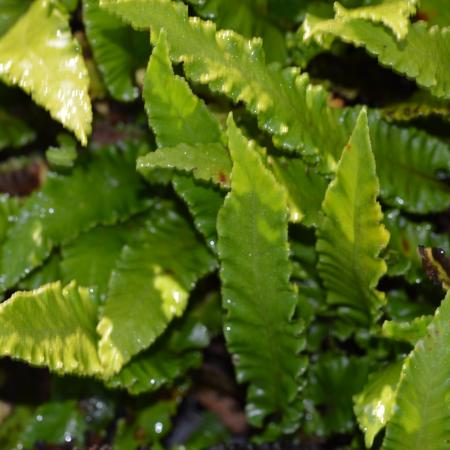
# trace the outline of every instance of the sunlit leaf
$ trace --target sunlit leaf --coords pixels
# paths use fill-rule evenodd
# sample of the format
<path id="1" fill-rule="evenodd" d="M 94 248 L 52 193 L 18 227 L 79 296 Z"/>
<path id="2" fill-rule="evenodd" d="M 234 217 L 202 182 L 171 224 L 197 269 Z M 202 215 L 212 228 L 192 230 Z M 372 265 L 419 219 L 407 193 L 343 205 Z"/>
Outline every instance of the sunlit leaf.
<path id="1" fill-rule="evenodd" d="M 185 310 L 190 290 L 194 287 L 197 280 L 215 267 L 215 262 L 209 251 L 199 241 L 188 223 L 174 211 L 161 206 L 154 210 L 136 240 L 124 247 L 111 276 L 108 288 L 107 300 L 102 311 L 98 329 L 101 338 L 99 350 L 102 363 L 112 372 L 118 372 L 133 356 L 153 343 L 175 317 L 180 317 Z"/>
<path id="2" fill-rule="evenodd" d="M 88 90 L 89 81 L 87 72 L 78 43 L 71 35 L 68 14 L 51 0 L 35 0 L 30 7 L 0 39 L 0 78 L 7 83 L 20 86 L 24 90 L 39 104 L 47 109 L 53 117 L 74 133 L 82 144 L 86 144 L 91 130 L 92 113 Z"/>
<path id="3" fill-rule="evenodd" d="M 354 410 L 359 425 L 365 436 L 365 444 L 367 448 L 371 448 L 375 437 L 381 429 L 385 427 L 391 416 L 395 406 L 396 394 L 396 390 L 399 379 L 403 361 L 392 364 L 377 372 L 371 374 L 367 383 L 362 392 L 354 397 Z"/>
<path id="4" fill-rule="evenodd" d="M 84 375 L 100 374 L 102 370 L 97 353 L 97 338 L 96 330 L 98 306 L 87 289 L 78 288 L 73 282 L 64 288 L 58 282 L 46 285 L 34 291 L 16 293 L 6 301 L 0 305 L 0 354 L 23 360 L 33 365 L 46 366 L 57 373 L 74 373 Z"/>
<path id="5" fill-rule="evenodd" d="M 385 321 L 382 326 L 381 332 L 383 336 L 395 340 L 408 342 L 412 345 L 415 345 L 418 340 L 423 338 L 426 334 L 427 329 L 432 319 L 432 316 L 424 315 L 425 316 L 420 316 L 410 321 Z"/>
<path id="6" fill-rule="evenodd" d="M 381 222 L 383 216 L 378 202 L 379 186 L 375 168 L 375 163 L 371 147 L 366 113 L 362 110 L 354 131 L 344 150 L 336 172 L 336 177 L 328 187 L 323 204 L 323 211 L 326 217 L 318 229 L 317 251 L 319 255 L 318 269 L 327 290 L 327 302 L 337 308 L 341 316 L 367 325 L 378 317 L 380 308 L 385 304 L 384 294 L 376 289 L 377 283 L 387 269 L 385 262 L 377 256 L 388 243 L 389 234 Z"/>

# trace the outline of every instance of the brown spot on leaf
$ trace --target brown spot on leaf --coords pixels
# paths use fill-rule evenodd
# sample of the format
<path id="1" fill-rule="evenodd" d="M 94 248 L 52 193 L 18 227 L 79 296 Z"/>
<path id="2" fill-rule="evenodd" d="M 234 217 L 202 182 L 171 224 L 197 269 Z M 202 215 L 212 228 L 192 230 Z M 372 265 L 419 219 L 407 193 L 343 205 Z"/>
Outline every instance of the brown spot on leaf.
<path id="1" fill-rule="evenodd" d="M 219 183 L 223 185 L 227 185 L 229 182 L 228 176 L 222 171 L 220 173 L 219 171 L 218 177 Z"/>
<path id="2" fill-rule="evenodd" d="M 409 241 L 407 239 L 403 238 L 401 242 L 402 247 L 405 253 L 409 253 L 410 247 Z"/>

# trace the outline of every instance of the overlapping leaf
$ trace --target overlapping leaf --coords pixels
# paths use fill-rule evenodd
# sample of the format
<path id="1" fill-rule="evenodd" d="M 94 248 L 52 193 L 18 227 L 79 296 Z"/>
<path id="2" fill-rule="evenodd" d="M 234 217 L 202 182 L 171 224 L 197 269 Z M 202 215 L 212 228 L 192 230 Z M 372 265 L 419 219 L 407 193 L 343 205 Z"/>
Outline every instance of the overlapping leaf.
<path id="1" fill-rule="evenodd" d="M 313 37 L 320 41 L 323 35 L 332 35 L 348 43 L 366 48 L 368 52 L 376 56 L 382 64 L 388 66 L 414 80 L 420 85 L 428 89 L 437 97 L 450 98 L 450 73 L 449 69 L 450 53 L 450 27 L 441 28 L 434 26 L 430 28 L 422 21 L 416 22 L 410 26 L 407 34 L 400 44 L 389 30 L 384 29 L 383 25 L 375 24 L 365 20 L 356 18 L 337 18 L 329 20 L 322 20 L 309 16 L 304 23 L 305 39 Z"/>
<path id="2" fill-rule="evenodd" d="M 181 323 L 173 323 L 178 327 L 170 327 L 152 347 L 134 358 L 124 366 L 120 372 L 108 380 L 108 387 L 127 389 L 130 393 L 135 395 L 150 391 L 155 391 L 163 386 L 167 386 L 171 384 L 190 369 L 199 365 L 201 361 L 201 354 L 199 350 L 205 347 L 209 342 L 208 331 L 203 324 L 189 317 Z"/>
<path id="3" fill-rule="evenodd" d="M 375 437 L 381 429 L 385 427 L 391 416 L 395 407 L 396 391 L 399 380 L 403 362 L 402 361 L 388 365 L 383 369 L 375 373 L 371 374 L 367 383 L 362 392 L 354 397 L 354 410 L 359 425 L 365 436 L 365 444 L 367 448 L 371 448 Z"/>
<path id="4" fill-rule="evenodd" d="M 277 178 L 286 188 L 288 195 L 288 199 L 291 219 L 294 223 L 300 221 L 307 226 L 318 226 L 321 219 L 321 205 L 324 197 L 328 182 L 321 174 L 317 173 L 316 168 L 307 166 L 301 159 L 297 158 L 293 159 L 275 158 L 272 161 L 272 167 Z"/>
<path id="5" fill-rule="evenodd" d="M 385 216 L 385 224 L 390 233 L 391 238 L 386 252 L 388 267 L 388 274 L 392 276 L 398 276 L 403 275 L 409 282 L 414 283 L 425 277 L 418 250 L 419 245 L 430 247 L 436 247 L 447 248 L 450 243 L 448 235 L 435 233 L 430 223 L 417 223 L 412 221 L 400 214 L 398 210 L 389 211 Z"/>
<path id="6" fill-rule="evenodd" d="M 100 359 L 109 372 L 117 372 L 136 354 L 153 343 L 175 317 L 181 316 L 185 309 L 190 291 L 200 277 L 213 270 L 215 263 L 210 253 L 199 241 L 188 223 L 173 210 L 162 206 L 155 208 L 142 231 L 135 241 L 124 247 L 110 279 L 106 302 L 102 311 L 98 329 L 101 339 L 99 345 Z"/>
<path id="7" fill-rule="evenodd" d="M 115 99 L 123 101 L 130 101 L 138 98 L 139 92 L 134 82 L 134 76 L 137 69 L 145 67 L 147 58 L 150 53 L 148 33 L 133 31 L 115 16 L 103 9 L 99 8 L 99 0 L 83 0 L 83 15 L 86 34 L 94 54 L 96 63 L 102 75 L 108 90 Z"/>
<path id="8" fill-rule="evenodd" d="M 276 61 L 283 63 L 286 61 L 287 54 L 285 40 L 283 33 L 275 24 L 271 22 L 271 15 L 265 14 L 264 7 L 253 0 L 210 0 L 206 1 L 200 0 L 188 0 L 194 7 L 197 14 L 206 19 L 213 20 L 219 29 L 228 29 L 233 30 L 248 38 L 257 36 L 263 38 L 263 46 L 269 62 Z"/>
<path id="9" fill-rule="evenodd" d="M 334 6 L 336 13 L 336 17 L 340 19 L 366 19 L 375 22 L 380 22 L 391 29 L 398 39 L 402 39 L 408 33 L 409 21 L 409 17 L 416 12 L 416 8 L 417 0 L 384 0 L 377 3 L 350 9 L 343 7 L 340 3 L 336 2 Z"/>
<path id="10" fill-rule="evenodd" d="M 263 52 L 257 41 L 248 41 L 230 31 L 215 32 L 215 28 L 211 23 L 187 17 L 187 10 L 183 5 L 167 0 L 102 0 L 101 5 L 118 14 L 138 28 L 152 28 L 154 40 L 161 29 L 165 29 L 170 49 L 170 57 L 175 61 L 183 61 L 186 74 L 195 81 L 208 84 L 211 89 L 221 92 L 236 101 L 243 101 L 249 110 L 258 117 L 260 127 L 275 136 L 275 143 L 284 148 L 298 150 L 306 154 L 321 154 L 327 170 L 334 170 L 342 149 L 353 130 L 359 110 L 348 109 L 340 110 L 328 108 L 326 92 L 321 87 L 311 85 L 306 74 L 299 76 L 295 69 L 280 70 L 265 65 Z M 449 151 L 446 145 L 424 133 L 412 129 L 407 130 L 383 123 L 378 114 L 369 114 L 371 123 L 378 122 L 373 128 L 372 145 L 378 162 L 382 196 L 387 195 L 391 202 L 397 197 L 405 209 L 416 212 L 443 210 L 450 204 L 450 195 L 445 185 L 437 181 L 435 173 L 440 169 L 448 170 Z M 389 155 L 389 163 L 383 164 L 382 155 Z M 171 146 L 187 140 L 177 139 Z M 407 177 L 398 174 L 407 172 Z M 412 143 L 415 151 L 411 152 Z"/>
<path id="11" fill-rule="evenodd" d="M 121 253 L 123 246 L 132 239 L 136 231 L 130 223 L 111 226 L 99 226 L 81 235 L 74 241 L 62 247 L 61 276 L 63 281 L 68 282 L 72 280 L 76 281 L 78 285 L 86 287 L 96 288 L 101 296 L 105 296 L 110 276 Z"/>
<path id="12" fill-rule="evenodd" d="M 449 444 L 450 428 L 450 348 L 448 344 L 450 340 L 450 295 L 448 292 L 441 305 L 437 310 L 425 337 L 417 342 L 414 349 L 404 363 L 397 392 L 397 405 L 387 428 L 382 450 L 421 450 L 425 449 L 442 450 L 447 449 Z"/>
<path id="13" fill-rule="evenodd" d="M 423 315 L 425 316 L 420 316 L 410 321 L 384 321 L 381 332 L 383 336 L 395 340 L 408 342 L 414 346 L 418 340 L 423 338 L 426 334 L 427 329 L 433 317 L 429 315 Z"/>
<path id="14" fill-rule="evenodd" d="M 58 373 L 71 373 L 83 375 L 93 375 L 102 373 L 102 369 L 97 352 L 97 338 L 96 330 L 98 307 L 87 288 L 78 288 L 73 282 L 62 289 L 61 283 L 57 282 L 42 287 L 34 291 L 26 292 L 17 292 L 9 299 L 0 305 L 0 354 L 25 361 L 32 365 L 45 366 Z"/>
<path id="15" fill-rule="evenodd" d="M 446 0 L 421 0 L 417 16 L 418 19 L 423 20 L 427 22 L 431 25 L 438 25 L 443 27 L 450 26 L 450 9 L 448 8 L 448 4 Z"/>
<path id="16" fill-rule="evenodd" d="M 231 170 L 231 162 L 227 151 L 222 144 L 212 142 L 210 143 L 201 143 L 193 145 L 182 143 L 174 147 L 164 147 L 139 158 L 137 162 L 137 167 L 139 171 L 144 172 L 155 168 L 176 169 L 182 171 L 192 172 L 193 176 L 198 179 L 212 182 L 227 187 L 229 186 L 229 177 Z"/>
<path id="17" fill-rule="evenodd" d="M 14 224 L 9 228 L 1 254 L 0 263 L 2 277 L 0 285 L 2 290 L 9 288 L 44 261 L 54 246 L 68 242 L 82 232 L 87 230 L 98 224 L 111 224 L 127 218 L 134 213 L 144 208 L 145 204 L 141 198 L 142 183 L 134 169 L 134 150 L 124 155 L 118 150 L 105 148 L 99 153 L 93 156 L 86 167 L 81 165 L 65 176 L 49 172 L 45 186 L 35 194 L 29 197 L 21 209 Z"/>
<path id="18" fill-rule="evenodd" d="M 297 427 L 302 408 L 299 399 L 299 377 L 305 367 L 305 361 L 298 355 L 302 347 L 301 325 L 292 321 L 296 305 L 296 297 L 289 281 L 290 268 L 287 241 L 287 201 L 285 193 L 273 176 L 264 166 L 258 153 L 244 138 L 231 120 L 229 120 L 229 145 L 233 163 L 231 179 L 231 192 L 227 197 L 218 217 L 219 251 L 221 262 L 222 297 L 227 314 L 225 321 L 225 335 L 230 352 L 234 355 L 238 381 L 249 383 L 246 408 L 249 421 L 255 426 L 262 426 L 264 419 L 274 413 L 280 418 L 279 423 L 272 422 L 272 433 L 279 427 L 282 432 L 292 432 Z M 288 353 L 292 358 L 284 358 Z"/>
<path id="19" fill-rule="evenodd" d="M 51 0 L 35 0 L 30 7 L 0 39 L 0 78 L 7 83 L 20 86 L 24 90 L 40 105 L 46 108 L 53 117 L 74 133 L 82 143 L 86 144 L 91 128 L 92 115 L 90 100 L 88 94 L 89 78 L 78 43 L 72 37 L 67 13 Z"/>
<path id="20" fill-rule="evenodd" d="M 0 0 L 0 37 L 19 19 L 21 15 L 25 13 L 25 12 L 32 2 L 31 0 L 23 0 L 19 1 L 15 0 Z"/>
<path id="21" fill-rule="evenodd" d="M 144 99 L 150 125 L 154 130 L 158 144 L 162 148 L 159 152 L 163 155 L 165 151 L 164 147 L 172 147 L 182 144 L 195 147 L 200 151 L 207 148 L 216 149 L 216 158 L 223 163 L 221 168 L 226 169 L 229 165 L 229 157 L 226 150 L 222 145 L 222 131 L 219 123 L 203 102 L 193 94 L 185 80 L 174 75 L 169 58 L 169 54 L 165 33 L 161 33 L 161 37 L 153 52 L 149 62 L 144 89 Z M 213 187 L 198 183 L 186 176 L 173 176 L 173 184 L 176 192 L 186 203 L 194 219 L 195 225 L 204 236 L 209 246 L 214 250 L 217 240 L 215 226 L 217 214 L 223 200 L 222 194 Z M 204 160 L 200 172 L 209 173 L 216 180 L 222 181 L 224 185 L 229 183 L 229 172 L 223 173 L 221 169 L 216 173 L 209 170 L 209 161 Z M 187 153 L 171 163 L 179 168 L 191 166 L 191 153 Z M 138 166 L 145 173 L 143 166 L 146 158 L 154 158 L 151 153 L 139 160 Z"/>
<path id="22" fill-rule="evenodd" d="M 381 222 L 382 216 L 381 208 L 377 201 L 379 186 L 376 174 L 375 163 L 371 148 L 366 112 L 363 110 L 360 114 L 354 131 L 342 154 L 336 173 L 336 177 L 328 187 L 323 204 L 323 211 L 326 217 L 318 229 L 318 240 L 316 248 L 319 255 L 318 270 L 328 291 L 327 298 L 328 303 L 337 307 L 343 317 L 368 325 L 373 319 L 377 318 L 380 307 L 385 303 L 384 294 L 376 290 L 377 283 L 387 269 L 385 262 L 378 257 L 379 253 L 388 244 L 389 234 Z"/>
<path id="23" fill-rule="evenodd" d="M 18 118 L 8 113 L 4 110 L 0 108 L 0 150 L 2 150 L 9 147 L 16 148 L 26 145 L 35 139 L 36 135 L 34 131 L 24 122 Z"/>

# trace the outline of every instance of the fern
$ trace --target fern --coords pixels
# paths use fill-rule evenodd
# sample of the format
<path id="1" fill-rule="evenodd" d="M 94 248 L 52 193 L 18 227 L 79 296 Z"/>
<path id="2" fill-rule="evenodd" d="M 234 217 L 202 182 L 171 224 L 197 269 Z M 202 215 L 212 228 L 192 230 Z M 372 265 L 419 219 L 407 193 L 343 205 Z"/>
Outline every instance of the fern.
<path id="1" fill-rule="evenodd" d="M 433 320 L 428 328 L 426 336 L 417 342 L 414 349 L 405 362 L 403 366 L 397 393 L 396 408 L 387 427 L 386 436 L 382 448 L 387 450 L 392 449 L 422 449 L 426 448 L 443 449 L 448 448 L 448 437 L 450 433 L 450 411 L 448 405 L 448 398 L 450 390 L 449 381 L 450 354 L 448 345 L 449 333 L 448 321 L 450 317 L 450 298 L 448 294 L 438 309 Z"/>
<path id="2" fill-rule="evenodd" d="M 70 175 L 62 176 L 56 173 L 50 173 L 44 188 L 29 198 L 21 209 L 17 221 L 9 228 L 1 254 L 0 265 L 2 274 L 0 287 L 3 291 L 11 287 L 45 260 L 54 246 L 67 242 L 97 224 L 109 224 L 125 219 L 146 207 L 141 195 L 143 187 L 128 160 L 115 149 L 105 149 L 103 153 L 96 156 L 87 168 L 79 167 Z M 67 208 L 67 200 L 71 198 L 71 207 Z"/>
<path id="3" fill-rule="evenodd" d="M 187 223 L 173 211 L 163 210 L 151 214 L 142 231 L 131 243 L 123 248 L 111 276 L 108 287 L 107 300 L 102 310 L 98 330 L 100 337 L 99 352 L 102 363 L 108 371 L 117 372 L 136 354 L 153 343 L 175 317 L 180 317 L 186 308 L 189 292 L 200 277 L 213 270 L 215 264 L 214 260 L 207 250 L 201 246 Z M 172 236 L 176 232 L 180 239 L 174 242 Z M 129 290 L 130 285 L 134 285 L 134 291 Z"/>
<path id="4" fill-rule="evenodd" d="M 289 269 L 287 246 L 287 202 L 283 191 L 269 172 L 264 167 L 258 155 L 241 134 L 230 117 L 228 121 L 228 136 L 233 165 L 231 177 L 231 193 L 227 196 L 218 218 L 219 250 L 223 288 L 222 293 L 227 314 L 225 325 L 225 335 L 231 352 L 235 355 L 238 381 L 249 382 L 247 413 L 250 422 L 256 426 L 261 426 L 266 416 L 277 413 L 280 417 L 280 430 L 285 433 L 294 431 L 301 411 L 297 387 L 298 379 L 305 367 L 305 363 L 300 357 L 291 359 L 285 367 L 282 362 L 282 353 L 297 355 L 303 346 L 299 337 L 301 325 L 292 322 L 296 301 L 294 293 L 288 279 Z M 267 394 L 263 398 L 258 395 L 262 390 Z M 243 216 L 242 211 L 248 211 L 248 215 Z"/>
<path id="5" fill-rule="evenodd" d="M 380 206 L 376 200 L 379 190 L 375 169 L 375 163 L 371 149 L 366 114 L 363 109 L 359 117 L 353 133 L 344 150 L 336 172 L 336 177 L 327 189 L 323 203 L 323 208 L 326 218 L 318 229 L 317 251 L 319 255 L 318 269 L 328 291 L 327 299 L 328 303 L 337 307 L 343 316 L 365 324 L 378 317 L 380 309 L 385 301 L 383 293 L 375 289 L 379 279 L 386 271 L 386 263 L 377 256 L 388 243 L 389 234 L 381 223 L 382 215 Z"/>
<path id="6" fill-rule="evenodd" d="M 31 364 L 41 366 L 48 366 L 51 370 L 61 373 L 74 373 L 82 375 L 100 375 L 103 371 L 97 352 L 97 336 L 95 330 L 97 319 L 98 305 L 87 289 L 79 288 L 73 283 L 63 288 L 59 282 L 41 287 L 37 291 L 25 292 L 18 292 L 0 306 L 0 320 L 2 324 L 0 338 L 0 354 L 6 355 L 26 361 Z"/>
<path id="7" fill-rule="evenodd" d="M 391 34 L 380 25 L 374 24 L 358 18 L 338 18 L 324 21 L 310 16 L 305 22 L 304 27 L 306 32 L 304 38 L 307 39 L 313 36 L 320 41 L 322 35 L 330 34 L 339 38 L 346 42 L 359 46 L 365 47 L 367 51 L 376 56 L 382 64 L 388 66 L 414 80 L 420 85 L 430 90 L 434 96 L 450 99 L 450 80 L 448 68 L 448 62 L 450 58 L 450 31 L 447 27 L 441 28 L 436 26 L 428 28 L 426 24 L 420 21 L 411 25 L 408 32 L 403 41 L 399 43 Z"/>
<path id="8" fill-rule="evenodd" d="M 32 95 L 35 101 L 45 107 L 55 119 L 74 132 L 77 137 L 83 144 L 87 144 L 87 137 L 91 130 L 92 115 L 88 91 L 89 78 L 81 54 L 79 44 L 71 37 L 67 14 L 59 6 L 54 4 L 49 0 L 39 0 L 32 3 L 30 7 L 0 39 L 0 79 L 7 83 L 17 85 Z M 49 94 L 44 88 L 49 85 L 54 86 Z M 17 47 L 17 42 L 27 42 L 26 46 Z M 19 47 L 21 52 L 16 52 Z"/>

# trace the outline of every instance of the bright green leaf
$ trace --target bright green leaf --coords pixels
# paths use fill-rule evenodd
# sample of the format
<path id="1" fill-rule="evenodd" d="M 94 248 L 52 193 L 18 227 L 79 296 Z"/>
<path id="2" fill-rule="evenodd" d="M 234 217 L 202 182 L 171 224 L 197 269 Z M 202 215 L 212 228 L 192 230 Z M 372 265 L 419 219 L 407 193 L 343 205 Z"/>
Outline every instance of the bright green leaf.
<path id="1" fill-rule="evenodd" d="M 88 93 L 89 79 L 79 45 L 71 34 L 68 15 L 51 0 L 36 0 L 0 40 L 0 78 L 9 84 L 17 85 L 32 96 L 36 103 L 46 108 L 53 117 L 74 133 L 84 146 L 87 142 L 87 137 L 91 130 L 92 112 Z"/>
<path id="2" fill-rule="evenodd" d="M 391 416 L 395 406 L 396 394 L 396 390 L 399 379 L 403 361 L 391 364 L 379 371 L 371 374 L 367 383 L 362 392 L 354 396 L 354 410 L 359 425 L 365 436 L 365 444 L 367 448 L 371 448 L 375 437 L 381 429 L 385 427 Z"/>
<path id="3" fill-rule="evenodd" d="M 289 279 L 290 268 L 287 241 L 287 199 L 284 191 L 264 165 L 257 151 L 242 135 L 230 117 L 228 124 L 229 145 L 233 163 L 231 179 L 231 192 L 226 198 L 218 217 L 219 251 L 221 262 L 222 293 L 224 306 L 227 312 L 225 323 L 225 335 L 230 352 L 234 355 L 238 382 L 249 383 L 246 411 L 250 424 L 260 427 L 266 417 L 277 414 L 280 423 L 273 422 L 271 428 L 281 427 L 281 432 L 290 433 L 297 428 L 302 408 L 299 396 L 299 378 L 306 364 L 299 354 L 304 343 L 301 334 L 301 324 L 292 322 L 297 300 Z M 284 358 L 288 353 L 292 358 Z"/>
<path id="4" fill-rule="evenodd" d="M 227 151 L 223 145 L 218 143 L 210 143 L 206 144 L 201 143 L 194 145 L 184 144 L 180 144 L 174 147 L 162 148 L 148 154 L 139 158 L 137 162 L 137 169 L 144 173 L 149 170 L 156 168 L 175 169 L 182 171 L 192 172 L 194 177 L 201 180 L 210 181 L 225 187 L 229 187 L 229 177 L 231 170 L 231 162 Z"/>
<path id="5" fill-rule="evenodd" d="M 424 338 L 418 341 L 413 350 L 404 363 L 397 392 L 396 407 L 388 424 L 382 450 L 445 450 L 449 449 L 450 425 L 450 348 L 449 344 L 450 340 L 450 293 L 447 294 L 441 305 L 437 310 Z"/>
<path id="6" fill-rule="evenodd" d="M 133 356 L 153 343 L 173 319 L 182 315 L 185 309 L 190 291 L 200 277 L 213 270 L 216 263 L 211 254 L 199 241 L 188 223 L 175 212 L 163 207 L 156 208 L 139 235 L 133 243 L 125 246 L 110 279 L 107 298 L 97 330 L 101 336 L 99 347 L 100 356 L 103 363 L 111 372 L 118 372 Z"/>
<path id="7" fill-rule="evenodd" d="M 389 234 L 381 222 L 383 216 L 377 199 L 379 188 L 374 159 L 370 143 L 366 112 L 363 110 L 360 114 L 354 131 L 348 143 L 345 147 L 337 169 L 335 178 L 328 187 L 323 204 L 323 211 L 326 217 L 318 229 L 317 251 L 319 255 L 318 269 L 327 290 L 327 302 L 337 307 L 339 312 L 344 317 L 368 325 L 378 317 L 380 308 L 385 304 L 384 294 L 376 289 L 376 285 L 387 269 L 385 262 L 377 256 L 389 241 Z"/>
<path id="8" fill-rule="evenodd" d="M 331 35 L 356 46 L 366 48 L 368 52 L 377 57 L 380 63 L 393 69 L 416 81 L 419 85 L 428 89 L 437 97 L 450 98 L 450 28 L 440 28 L 436 26 L 429 28 L 424 22 L 420 21 L 411 25 L 407 34 L 399 44 L 394 36 L 380 24 L 376 24 L 360 19 L 351 19 L 339 18 L 328 20 L 320 20 L 309 16 L 304 23 L 305 39 L 312 37 L 320 41 L 324 35 Z"/>
<path id="9" fill-rule="evenodd" d="M 412 345 L 415 345 L 418 340 L 423 338 L 426 334 L 427 329 L 432 319 L 432 316 L 424 315 L 426 316 L 420 316 L 410 321 L 385 321 L 382 326 L 381 332 L 383 336 L 395 340 L 408 342 Z"/>
<path id="10" fill-rule="evenodd" d="M 408 28 L 410 24 L 409 17 L 415 13 L 417 0 L 381 0 L 383 1 L 351 9 L 346 8 L 336 1 L 334 5 L 337 19 L 364 19 L 376 22 L 380 22 L 392 30 L 398 39 L 403 39 L 408 32 Z"/>
<path id="11" fill-rule="evenodd" d="M 96 330 L 98 305 L 94 301 L 87 289 L 79 288 L 72 282 L 63 289 L 58 282 L 46 285 L 34 291 L 17 293 L 0 305 L 0 354 L 25 361 L 32 365 L 45 366 L 51 370 L 60 373 L 71 373 L 83 375 L 101 374 L 102 370 L 97 352 L 97 338 Z"/>

